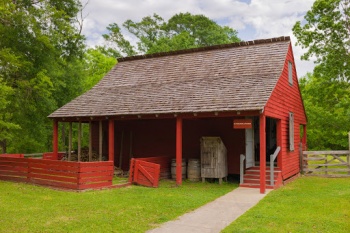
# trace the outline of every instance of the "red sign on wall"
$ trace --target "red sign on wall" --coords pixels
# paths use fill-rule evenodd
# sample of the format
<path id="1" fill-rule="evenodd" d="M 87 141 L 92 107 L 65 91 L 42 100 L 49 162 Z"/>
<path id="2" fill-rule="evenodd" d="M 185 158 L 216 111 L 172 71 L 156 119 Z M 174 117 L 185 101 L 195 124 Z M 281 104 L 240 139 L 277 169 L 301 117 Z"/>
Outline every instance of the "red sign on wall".
<path id="1" fill-rule="evenodd" d="M 245 129 L 252 128 L 252 119 L 234 119 L 233 122 L 233 128 L 236 129 Z"/>

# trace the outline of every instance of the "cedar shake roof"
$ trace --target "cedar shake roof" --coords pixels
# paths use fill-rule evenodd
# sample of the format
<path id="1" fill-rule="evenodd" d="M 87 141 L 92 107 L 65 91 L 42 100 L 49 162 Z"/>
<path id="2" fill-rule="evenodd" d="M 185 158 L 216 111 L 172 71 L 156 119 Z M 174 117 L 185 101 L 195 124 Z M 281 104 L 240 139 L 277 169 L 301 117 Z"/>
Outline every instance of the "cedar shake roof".
<path id="1" fill-rule="evenodd" d="M 267 102 L 282 72 L 290 43 L 290 37 L 280 37 L 271 39 L 250 41 L 202 48 L 155 54 L 122 58 L 118 60 L 118 64 L 94 87 L 49 115 L 50 118 L 67 117 L 88 117 L 149 114 L 208 112 L 262 110 Z"/>

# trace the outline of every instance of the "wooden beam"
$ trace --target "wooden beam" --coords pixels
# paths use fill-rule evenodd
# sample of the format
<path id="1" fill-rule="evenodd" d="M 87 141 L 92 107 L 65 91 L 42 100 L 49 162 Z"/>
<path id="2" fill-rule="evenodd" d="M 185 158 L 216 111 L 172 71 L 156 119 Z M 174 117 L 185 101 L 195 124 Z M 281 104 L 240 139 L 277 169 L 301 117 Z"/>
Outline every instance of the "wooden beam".
<path id="1" fill-rule="evenodd" d="M 182 183 L 182 118 L 178 117 L 177 116 L 176 123 L 176 183 L 177 185 L 181 185 Z"/>
<path id="2" fill-rule="evenodd" d="M 260 147 L 260 193 L 263 194 L 265 193 L 266 189 L 266 116 L 263 114 L 265 113 L 261 113 L 259 117 L 260 129 L 259 127 Z"/>
<path id="3" fill-rule="evenodd" d="M 72 145 L 72 122 L 69 122 L 69 135 L 68 150 L 68 161 L 71 161 L 71 157 Z"/>
<path id="4" fill-rule="evenodd" d="M 55 159 L 57 160 L 58 158 L 58 120 L 54 120 L 53 123 L 53 154 Z"/>
<path id="5" fill-rule="evenodd" d="M 109 119 L 109 135 L 108 142 L 109 142 L 108 149 L 109 147 L 108 153 L 109 161 L 114 161 L 114 119 Z"/>
<path id="6" fill-rule="evenodd" d="M 82 161 L 81 160 L 81 130 L 82 132 L 81 127 L 81 121 L 79 121 L 78 126 L 78 162 Z"/>
<path id="7" fill-rule="evenodd" d="M 103 145 L 103 135 L 102 124 L 102 120 L 100 120 L 99 123 L 99 161 L 102 161 Z"/>
<path id="8" fill-rule="evenodd" d="M 89 160 L 91 163 L 92 159 L 92 121 L 90 121 L 89 124 Z"/>

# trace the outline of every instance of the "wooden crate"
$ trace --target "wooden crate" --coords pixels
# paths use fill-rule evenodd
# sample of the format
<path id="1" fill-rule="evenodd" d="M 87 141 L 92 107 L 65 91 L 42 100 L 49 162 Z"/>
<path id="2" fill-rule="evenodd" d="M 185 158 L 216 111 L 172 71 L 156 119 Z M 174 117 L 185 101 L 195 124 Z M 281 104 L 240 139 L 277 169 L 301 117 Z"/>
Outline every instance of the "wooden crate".
<path id="1" fill-rule="evenodd" d="M 227 164 L 227 151 L 225 146 L 220 137 L 203 137 L 199 140 L 201 140 L 201 175 L 203 182 L 207 178 L 219 178 L 221 184 L 222 178 L 227 177 L 228 173 Z"/>

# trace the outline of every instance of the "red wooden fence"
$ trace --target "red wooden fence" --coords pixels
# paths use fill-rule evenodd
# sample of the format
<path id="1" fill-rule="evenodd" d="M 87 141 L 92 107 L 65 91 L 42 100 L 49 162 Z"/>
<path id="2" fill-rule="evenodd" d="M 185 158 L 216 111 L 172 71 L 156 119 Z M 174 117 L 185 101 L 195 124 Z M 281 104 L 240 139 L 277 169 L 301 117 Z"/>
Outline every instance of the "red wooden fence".
<path id="1" fill-rule="evenodd" d="M 93 162 L 73 162 L 25 158 L 16 158 L 0 157 L 0 179 L 2 180 L 24 182 L 60 188 L 77 190 L 92 189 L 107 187 L 112 186 L 113 173 L 114 169 L 113 165 L 113 161 Z"/>
<path id="2" fill-rule="evenodd" d="M 175 157 L 167 156 L 160 156 L 156 157 L 151 157 L 141 158 L 137 158 L 135 159 L 153 163 L 161 165 L 160 166 L 160 179 L 167 179 L 171 177 L 171 160 Z"/>

